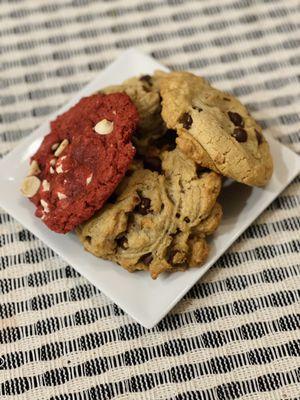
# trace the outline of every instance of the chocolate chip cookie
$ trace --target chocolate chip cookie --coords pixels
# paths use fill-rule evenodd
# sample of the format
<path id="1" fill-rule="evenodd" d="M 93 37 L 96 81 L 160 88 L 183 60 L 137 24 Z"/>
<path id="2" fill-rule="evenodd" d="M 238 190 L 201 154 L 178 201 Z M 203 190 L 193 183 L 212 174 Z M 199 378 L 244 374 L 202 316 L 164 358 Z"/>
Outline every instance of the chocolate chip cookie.
<path id="1" fill-rule="evenodd" d="M 139 77 L 134 77 L 125 81 L 121 84 L 107 87 L 100 91 L 104 93 L 108 93 L 125 92 L 131 99 L 137 108 L 139 115 L 139 121 L 138 128 L 133 137 L 134 143 L 140 153 L 145 153 L 150 141 L 158 137 L 166 130 L 161 115 L 161 99 L 158 87 L 154 78 L 149 75 L 144 75 Z"/>
<path id="2" fill-rule="evenodd" d="M 262 186 L 268 182 L 272 174 L 273 168 L 272 158 L 270 153 L 268 144 L 263 136 L 261 127 L 250 115 L 247 110 L 235 97 L 214 88 L 204 79 L 187 72 L 173 72 L 168 74 L 158 71 L 155 75 L 155 80 L 159 86 L 162 99 L 162 116 L 168 128 L 176 130 L 178 135 L 177 143 L 180 149 L 197 163 L 238 181 L 249 185 Z"/>
<path id="3" fill-rule="evenodd" d="M 123 180 L 116 193 L 116 199 L 77 229 L 78 236 L 86 249 L 97 256 L 117 262 L 129 271 L 142 270 L 149 270 L 153 280 L 164 271 L 186 270 L 187 268 L 201 265 L 205 260 L 208 254 L 208 245 L 205 238 L 214 232 L 221 220 L 222 212 L 220 205 L 216 201 L 221 188 L 221 177 L 214 172 L 205 170 L 199 167 L 179 150 L 164 151 L 159 158 L 154 158 L 150 161 L 136 161 L 133 165 L 131 173 Z"/>

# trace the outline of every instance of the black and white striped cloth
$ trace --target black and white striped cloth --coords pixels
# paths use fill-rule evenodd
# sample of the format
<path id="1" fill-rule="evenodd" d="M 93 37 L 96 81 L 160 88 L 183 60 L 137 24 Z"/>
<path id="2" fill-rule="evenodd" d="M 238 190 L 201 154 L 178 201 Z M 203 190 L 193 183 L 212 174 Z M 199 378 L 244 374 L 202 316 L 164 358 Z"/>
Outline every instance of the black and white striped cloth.
<path id="1" fill-rule="evenodd" d="M 0 210 L 0 398 L 12 400 L 105 400 L 112 399 L 149 400 L 226 400 L 230 399 L 283 400 L 300 399 L 300 218 L 300 181 L 299 176 L 271 205 L 158 326 L 148 331 L 137 324 L 48 248 L 13 219 Z M 3 157 L 51 112 L 67 101 L 72 95 L 126 48 L 135 46 L 152 55 L 170 68 L 191 70 L 204 76 L 219 87 L 230 91 L 241 98 L 264 127 L 266 134 L 276 138 L 296 152 L 300 152 L 300 117 L 299 110 L 300 88 L 300 2 L 296 0 L 125 0 L 98 1 L 94 0 L 2 0 L 0 5 L 0 152 Z"/>

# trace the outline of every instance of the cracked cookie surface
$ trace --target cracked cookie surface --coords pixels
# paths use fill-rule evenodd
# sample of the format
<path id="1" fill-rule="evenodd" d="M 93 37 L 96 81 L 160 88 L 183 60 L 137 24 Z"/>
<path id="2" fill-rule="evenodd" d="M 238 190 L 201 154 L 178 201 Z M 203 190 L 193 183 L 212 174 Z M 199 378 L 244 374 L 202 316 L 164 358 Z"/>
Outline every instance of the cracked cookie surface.
<path id="1" fill-rule="evenodd" d="M 87 222 L 83 224 L 77 229 L 77 233 L 85 248 L 96 256 L 108 259 L 117 262 L 129 271 L 140 270 L 149 270 L 151 275 L 154 279 L 164 271 L 185 270 L 190 267 L 202 265 L 208 254 L 208 245 L 206 241 L 206 236 L 213 233 L 219 224 L 222 214 L 221 206 L 216 202 L 221 186 L 221 179 L 218 174 L 200 169 L 179 150 L 166 151 L 161 154 L 161 162 L 157 161 L 151 165 L 143 165 L 142 161 L 138 161 L 133 164 L 131 175 L 125 178 L 117 190 L 115 204 L 108 204 Z"/>
<path id="2" fill-rule="evenodd" d="M 273 168 L 272 158 L 270 153 L 268 144 L 263 136 L 261 128 L 255 120 L 250 115 L 247 110 L 235 97 L 214 88 L 204 79 L 187 72 L 178 72 L 166 73 L 158 71 L 154 75 L 159 87 L 162 98 L 162 116 L 168 128 L 176 130 L 178 135 L 177 142 L 179 148 L 189 157 L 199 164 L 245 184 L 256 186 L 263 186 L 268 182 L 272 174 Z"/>

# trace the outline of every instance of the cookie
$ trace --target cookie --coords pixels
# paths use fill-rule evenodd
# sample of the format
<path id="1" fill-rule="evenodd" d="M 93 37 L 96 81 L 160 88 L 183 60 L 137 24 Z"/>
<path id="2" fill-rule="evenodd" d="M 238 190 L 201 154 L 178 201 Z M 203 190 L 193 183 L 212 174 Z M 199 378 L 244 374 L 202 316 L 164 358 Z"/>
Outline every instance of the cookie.
<path id="1" fill-rule="evenodd" d="M 117 262 L 129 271 L 142 270 L 149 270 L 153 279 L 165 271 L 185 270 L 190 267 L 199 266 L 204 262 L 208 254 L 208 245 L 205 239 L 207 235 L 212 234 L 219 224 L 222 214 L 221 206 L 216 202 L 221 186 L 221 179 L 218 174 L 198 168 L 192 160 L 187 160 L 185 155 L 177 149 L 170 152 L 166 151 L 161 156 L 161 164 L 157 161 L 146 165 L 137 160 L 133 165 L 131 175 L 125 178 L 117 190 L 117 196 L 113 204 L 108 204 L 88 221 L 78 227 L 77 233 L 86 250 L 97 256 Z"/>
<path id="2" fill-rule="evenodd" d="M 178 135 L 177 143 L 180 149 L 197 163 L 247 185 L 263 186 L 270 180 L 273 169 L 272 159 L 268 145 L 257 122 L 251 117 L 247 110 L 235 97 L 214 88 L 204 79 L 187 72 L 173 72 L 168 74 L 159 71 L 154 75 L 159 86 L 162 99 L 162 116 L 168 128 L 176 130 Z"/>
<path id="3" fill-rule="evenodd" d="M 52 230 L 61 233 L 65 233 L 72 230 L 79 224 L 91 217 L 96 211 L 100 209 L 119 183 L 126 171 L 135 154 L 135 150 L 131 142 L 131 137 L 138 123 L 138 116 L 136 108 L 130 99 L 126 94 L 121 93 L 117 94 L 103 95 L 99 94 L 84 98 L 73 107 L 51 123 L 51 131 L 44 139 L 40 147 L 31 159 L 29 175 L 22 184 L 22 192 L 37 206 L 36 214 Z"/>
<path id="4" fill-rule="evenodd" d="M 158 87 L 154 78 L 149 75 L 145 75 L 138 77 L 134 77 L 125 81 L 121 84 L 107 87 L 101 90 L 102 93 L 108 93 L 125 92 L 131 99 L 137 108 L 139 115 L 139 121 L 138 128 L 133 137 L 133 142 L 140 153 L 145 153 L 149 145 L 149 141 L 152 139 L 158 138 L 165 129 L 161 115 L 161 99 Z"/>

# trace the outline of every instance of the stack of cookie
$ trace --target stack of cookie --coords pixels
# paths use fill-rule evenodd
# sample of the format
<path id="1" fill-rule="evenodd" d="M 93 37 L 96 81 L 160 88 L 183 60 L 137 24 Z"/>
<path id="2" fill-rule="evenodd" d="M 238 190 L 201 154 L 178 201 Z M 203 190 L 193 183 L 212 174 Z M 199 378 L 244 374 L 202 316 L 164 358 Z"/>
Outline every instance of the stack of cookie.
<path id="1" fill-rule="evenodd" d="M 217 200 L 222 184 L 221 175 L 249 185 L 264 186 L 272 175 L 272 160 L 268 145 L 263 136 L 260 127 L 236 98 L 211 87 L 204 79 L 186 72 L 156 73 L 152 76 L 147 75 L 127 80 L 121 85 L 107 87 L 99 93 L 84 99 L 52 123 L 51 132 L 45 139 L 40 149 L 31 159 L 37 170 L 25 179 L 27 183 L 23 184 L 23 191 L 37 206 L 36 214 L 52 229 L 58 232 L 66 232 L 76 227 L 76 231 L 86 250 L 99 257 L 115 261 L 129 271 L 148 270 L 154 280 L 161 272 L 183 270 L 203 264 L 208 254 L 207 236 L 216 230 L 222 218 L 222 210 Z M 67 145 L 59 155 L 55 155 L 64 141 Z M 28 185 L 28 179 L 35 182 L 35 190 Z M 130 143 L 131 134 L 134 147 Z"/>

